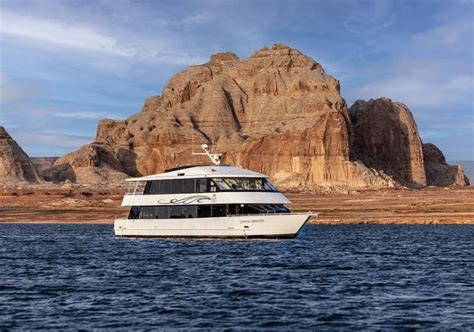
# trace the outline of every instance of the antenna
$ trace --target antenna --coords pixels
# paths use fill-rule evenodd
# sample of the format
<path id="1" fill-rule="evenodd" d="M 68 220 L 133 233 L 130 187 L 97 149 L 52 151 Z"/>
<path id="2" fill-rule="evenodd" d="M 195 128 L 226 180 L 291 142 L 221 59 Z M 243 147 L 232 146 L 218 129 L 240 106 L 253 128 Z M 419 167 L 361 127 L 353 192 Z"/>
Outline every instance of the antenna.
<path id="1" fill-rule="evenodd" d="M 215 165 L 220 165 L 221 161 L 221 154 L 213 154 L 211 153 L 207 144 L 203 144 L 202 143 L 201 148 L 204 152 L 205 153 L 192 153 L 192 155 L 206 155 L 210 158 L 211 162 Z"/>

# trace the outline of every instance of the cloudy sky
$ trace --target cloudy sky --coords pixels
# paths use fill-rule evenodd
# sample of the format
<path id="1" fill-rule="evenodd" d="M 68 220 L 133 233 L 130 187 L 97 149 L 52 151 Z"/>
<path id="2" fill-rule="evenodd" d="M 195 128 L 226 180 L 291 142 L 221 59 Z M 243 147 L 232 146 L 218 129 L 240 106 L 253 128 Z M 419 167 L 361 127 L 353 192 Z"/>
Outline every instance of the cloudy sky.
<path id="1" fill-rule="evenodd" d="M 31 156 L 51 156 L 62 155 L 93 140 L 98 120 L 102 118 L 121 119 L 139 111 L 146 97 L 159 94 L 171 75 L 189 65 L 206 62 L 210 54 L 222 51 L 232 51 L 244 58 L 265 45 L 284 43 L 303 52 L 322 64 L 326 71 L 341 81 L 342 94 L 350 106 L 356 100 L 385 96 L 408 105 L 414 114 L 424 142 L 432 142 L 442 148 L 448 160 L 474 160 L 474 0 L 362 1 L 328 0 L 298 1 L 277 0 L 225 1 L 125 1 L 119 0 L 91 1 L 45 1 L 0 0 L 0 122 Z"/>

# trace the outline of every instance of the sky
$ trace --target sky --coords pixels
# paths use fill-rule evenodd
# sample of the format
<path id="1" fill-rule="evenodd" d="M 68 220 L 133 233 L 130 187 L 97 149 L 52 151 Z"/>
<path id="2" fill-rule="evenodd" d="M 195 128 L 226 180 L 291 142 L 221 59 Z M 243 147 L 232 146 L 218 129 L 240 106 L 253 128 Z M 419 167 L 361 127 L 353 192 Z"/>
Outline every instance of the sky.
<path id="1" fill-rule="evenodd" d="M 340 80 L 342 95 L 350 106 L 357 99 L 371 99 L 383 96 L 405 103 L 414 114 L 423 142 L 431 142 L 441 148 L 448 160 L 474 160 L 474 0 L 347 1 L 343 0 L 290 1 L 286 0 L 146 1 L 108 0 L 102 1 L 0 0 L 0 122 L 30 156 L 60 156 L 92 141 L 95 135 L 98 120 L 102 118 L 123 119 L 140 111 L 145 98 L 159 94 L 172 75 L 190 65 L 205 63 L 212 53 L 231 51 L 243 59 L 264 46 L 281 43 L 300 50 L 320 63 L 328 74 Z"/>

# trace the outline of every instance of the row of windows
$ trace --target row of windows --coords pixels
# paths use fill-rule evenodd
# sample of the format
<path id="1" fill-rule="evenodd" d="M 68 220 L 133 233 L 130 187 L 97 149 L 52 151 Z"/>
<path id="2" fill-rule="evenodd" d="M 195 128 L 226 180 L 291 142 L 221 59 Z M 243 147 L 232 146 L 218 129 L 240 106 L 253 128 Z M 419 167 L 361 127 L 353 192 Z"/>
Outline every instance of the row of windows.
<path id="1" fill-rule="evenodd" d="M 256 205 L 242 204 L 215 204 L 213 205 L 197 205 L 175 206 L 136 206 L 131 208 L 129 216 L 129 219 L 162 219 L 185 218 L 198 218 L 221 217 L 233 215 L 263 214 L 272 213 L 285 213 L 290 211 L 287 208 L 280 204 L 260 204 Z"/>
<path id="2" fill-rule="evenodd" d="M 199 178 L 197 179 L 184 179 L 162 180 L 155 180 L 147 182 L 144 190 L 144 194 L 168 194 L 191 193 L 198 193 L 222 191 L 277 191 L 266 179 L 260 178 Z"/>

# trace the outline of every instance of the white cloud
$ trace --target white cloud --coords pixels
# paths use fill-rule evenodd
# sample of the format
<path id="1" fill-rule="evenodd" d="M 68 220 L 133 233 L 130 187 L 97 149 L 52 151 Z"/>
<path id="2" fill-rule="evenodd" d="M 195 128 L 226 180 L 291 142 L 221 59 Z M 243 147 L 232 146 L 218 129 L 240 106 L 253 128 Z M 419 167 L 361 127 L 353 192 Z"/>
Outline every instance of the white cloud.
<path id="1" fill-rule="evenodd" d="M 420 73 L 412 75 L 404 71 L 400 75 L 383 80 L 378 80 L 355 89 L 351 94 L 367 99 L 383 96 L 386 96 L 394 100 L 400 101 L 406 104 L 410 107 L 423 106 L 436 106 L 441 104 L 459 100 L 473 98 L 474 88 L 474 78 L 470 76 L 460 76 L 446 80 L 431 79 L 429 74 L 424 75 Z"/>
<path id="2" fill-rule="evenodd" d="M 464 103 L 468 100 L 474 100 L 474 79 L 473 74 L 474 62 L 464 55 L 473 53 L 473 22 L 469 21 L 452 22 L 436 26 L 431 29 L 415 34 L 407 42 L 403 53 L 383 66 L 375 65 L 365 69 L 375 80 L 353 88 L 350 92 L 350 96 L 357 100 L 361 98 L 368 99 L 383 96 L 405 103 L 410 107 L 438 106 L 436 109 L 451 108 L 452 103 Z"/>
<path id="3" fill-rule="evenodd" d="M 89 27 L 70 23 L 33 17 L 19 15 L 2 11 L 1 17 L 0 32 L 6 34 L 32 39 L 44 42 L 52 43 L 67 47 L 102 52 L 124 56 L 132 56 L 130 50 L 123 49 L 119 44 L 117 40 L 112 37 L 101 33 Z"/>
<path id="4" fill-rule="evenodd" d="M 417 44 L 421 43 L 428 46 L 435 46 L 448 47 L 452 46 L 456 44 L 462 44 L 466 37 L 471 39 L 471 45 L 469 43 L 465 46 L 472 47 L 474 23 L 471 21 L 460 21 L 438 26 L 432 29 L 415 34 L 413 38 L 414 43 Z"/>
<path id="5" fill-rule="evenodd" d="M 76 118 L 91 119 L 109 118 L 113 118 L 117 117 L 109 113 L 97 112 L 85 111 L 81 111 L 79 112 L 62 112 L 54 113 L 53 115 L 57 117 L 70 118 Z"/>
<path id="6" fill-rule="evenodd" d="M 26 40 L 31 40 L 56 45 L 57 47 L 74 49 L 91 53 L 99 53 L 133 59 L 154 62 L 177 65 L 202 63 L 206 59 L 199 56 L 191 56 L 187 53 L 180 50 L 163 38 L 159 39 L 155 34 L 153 41 L 149 42 L 141 40 L 138 37 L 121 35 L 117 37 L 110 33 L 102 32 L 96 27 L 59 19 L 49 19 L 37 17 L 21 15 L 3 10 L 1 10 L 0 34 L 16 37 Z M 199 16 L 193 19 L 198 20 Z"/>

